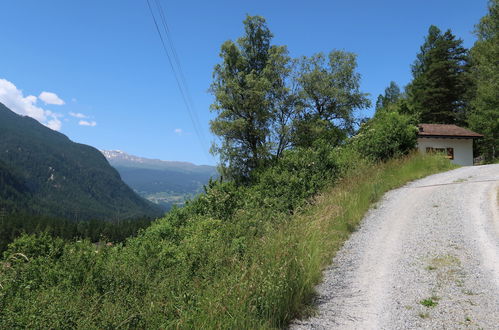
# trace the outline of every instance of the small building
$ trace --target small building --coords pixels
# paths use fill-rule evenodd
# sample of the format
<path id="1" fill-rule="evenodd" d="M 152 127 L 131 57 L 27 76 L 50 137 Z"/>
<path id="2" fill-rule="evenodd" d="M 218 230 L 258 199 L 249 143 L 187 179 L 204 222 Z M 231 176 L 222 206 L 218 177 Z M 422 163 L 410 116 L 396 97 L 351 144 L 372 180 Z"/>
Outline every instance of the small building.
<path id="1" fill-rule="evenodd" d="M 453 163 L 464 166 L 469 166 L 473 165 L 473 140 L 477 138 L 482 138 L 482 135 L 461 127 L 455 125 L 441 124 L 418 124 L 419 129 L 417 141 L 417 146 L 420 152 L 424 153 L 437 152 L 443 152 Z"/>

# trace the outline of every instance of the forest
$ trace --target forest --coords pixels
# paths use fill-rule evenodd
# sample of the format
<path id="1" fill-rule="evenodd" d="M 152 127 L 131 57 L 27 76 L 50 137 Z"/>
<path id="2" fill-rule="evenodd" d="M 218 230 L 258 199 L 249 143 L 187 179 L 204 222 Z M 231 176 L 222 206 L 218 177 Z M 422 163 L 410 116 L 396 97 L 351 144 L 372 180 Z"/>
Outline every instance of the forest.
<path id="1" fill-rule="evenodd" d="M 210 181 L 204 192 L 181 208 L 175 208 L 133 237 L 117 244 L 96 246 L 91 240 L 69 240 L 45 234 L 26 234 L 13 241 L 3 253 L 0 270 L 0 328 L 283 328 L 293 318 L 302 314 L 313 295 L 313 289 L 334 252 L 356 227 L 366 210 L 387 191 L 416 178 L 454 168 L 447 160 L 437 155 L 427 156 L 415 154 L 417 123 L 443 123 L 464 126 L 486 136 L 476 145 L 476 153 L 490 163 L 497 158 L 499 139 L 498 92 L 499 0 L 489 2 L 488 13 L 476 24 L 477 41 L 471 49 L 464 48 L 462 40 L 449 31 L 431 25 L 411 68 L 414 79 L 403 90 L 393 82 L 378 98 L 373 118 L 363 118 L 362 111 L 371 105 L 366 93 L 360 90 L 360 76 L 356 67 L 356 55 L 347 51 L 333 50 L 308 57 L 290 58 L 286 46 L 273 44 L 273 35 L 262 16 L 247 16 L 243 23 L 244 31 L 239 39 L 222 43 L 219 64 L 215 66 L 210 91 L 215 99 L 211 109 L 216 116 L 209 125 L 220 142 L 211 149 L 220 159 L 220 179 Z"/>

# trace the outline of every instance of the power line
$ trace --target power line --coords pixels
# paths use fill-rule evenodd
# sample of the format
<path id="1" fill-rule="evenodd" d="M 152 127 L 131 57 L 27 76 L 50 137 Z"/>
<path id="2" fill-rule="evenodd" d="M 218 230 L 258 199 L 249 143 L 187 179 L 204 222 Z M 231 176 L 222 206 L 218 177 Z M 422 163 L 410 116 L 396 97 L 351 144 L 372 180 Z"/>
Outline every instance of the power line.
<path id="1" fill-rule="evenodd" d="M 180 77 L 180 80 L 184 89 L 187 100 L 191 109 L 193 113 L 194 125 L 196 125 L 201 135 L 202 140 L 205 141 L 205 138 L 200 125 L 198 118 L 196 114 L 194 103 L 191 97 L 186 79 L 178 56 L 171 35 L 164 10 L 160 0 L 155 0 L 157 8 L 158 8 L 165 33 L 166 31 L 166 36 L 169 43 L 170 49 L 173 55 L 173 62 L 175 65 Z"/>
<path id="2" fill-rule="evenodd" d="M 195 132 L 203 151 L 207 157 L 209 157 L 205 143 L 206 139 L 205 139 L 195 111 L 192 99 L 190 95 L 180 62 L 172 40 L 167 22 L 161 3 L 157 0 L 155 0 L 156 5 L 163 28 L 164 35 L 162 33 L 151 5 L 150 0 L 146 0 L 149 10 L 162 44 L 164 50 L 167 56 L 170 67 L 174 75 L 176 82 L 189 116 Z M 167 46 L 165 40 L 166 38 L 170 47 L 169 49 Z"/>

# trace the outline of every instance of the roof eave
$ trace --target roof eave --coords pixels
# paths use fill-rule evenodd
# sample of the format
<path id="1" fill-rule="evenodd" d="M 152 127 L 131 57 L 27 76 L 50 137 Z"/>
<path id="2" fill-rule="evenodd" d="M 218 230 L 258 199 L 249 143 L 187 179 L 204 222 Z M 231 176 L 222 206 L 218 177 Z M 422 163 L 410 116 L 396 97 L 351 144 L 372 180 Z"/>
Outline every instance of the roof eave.
<path id="1" fill-rule="evenodd" d="M 477 136 L 472 136 L 454 135 L 422 135 L 418 134 L 417 138 L 444 138 L 469 139 L 476 139 L 483 138 L 483 135 Z"/>

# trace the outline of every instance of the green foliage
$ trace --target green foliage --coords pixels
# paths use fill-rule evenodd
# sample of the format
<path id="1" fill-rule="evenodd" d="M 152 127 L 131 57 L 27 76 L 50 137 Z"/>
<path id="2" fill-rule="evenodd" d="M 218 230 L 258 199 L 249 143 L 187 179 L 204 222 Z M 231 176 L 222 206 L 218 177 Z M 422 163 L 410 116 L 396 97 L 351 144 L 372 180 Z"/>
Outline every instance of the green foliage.
<path id="1" fill-rule="evenodd" d="M 4 216 L 4 213 L 19 211 L 28 208 L 28 202 L 32 197 L 30 191 L 22 177 L 14 170 L 0 160 L 0 217 Z"/>
<path id="2" fill-rule="evenodd" d="M 478 151 L 485 156 L 486 160 L 489 161 L 499 156 L 499 63 L 497 59 L 499 55 L 499 2 L 496 0 L 489 1 L 489 11 L 487 15 L 482 18 L 477 26 L 475 32 L 478 38 L 471 51 L 471 55 L 473 64 L 473 79 L 476 86 L 475 94 L 472 103 L 473 108 L 468 120 L 470 128 L 479 133 L 484 134 L 484 138 L 477 141 Z"/>
<path id="3" fill-rule="evenodd" d="M 284 88 L 282 81 L 286 72 L 286 67 L 288 60 L 286 48 L 281 46 L 271 46 L 272 34 L 266 25 L 265 19 L 259 16 L 247 16 L 244 22 L 245 28 L 245 35 L 237 40 L 237 44 L 228 40 L 222 45 L 220 56 L 223 62 L 215 66 L 214 73 L 214 80 L 210 89 L 215 98 L 215 102 L 211 109 L 217 113 L 217 117 L 210 123 L 212 132 L 221 138 L 220 144 L 214 146 L 213 151 L 220 156 L 221 161 L 225 168 L 224 175 L 236 178 L 244 178 L 248 176 L 250 171 L 266 164 L 271 157 L 270 130 L 272 124 L 275 105 L 274 101 L 279 99 L 276 95 L 283 93 L 278 90 Z"/>
<path id="4" fill-rule="evenodd" d="M 327 57 L 323 53 L 293 61 L 288 55 L 286 47 L 271 45 L 272 35 L 261 16 L 248 16 L 245 21 L 245 35 L 235 42 L 227 41 L 222 46 L 221 53 L 222 63 L 215 66 L 211 91 L 216 98 L 212 108 L 218 115 L 211 123 L 211 131 L 220 137 L 220 143 L 215 145 L 212 150 L 221 157 L 222 176 L 247 183 L 253 170 L 266 167 L 280 159 L 290 147 L 311 147 L 319 140 L 323 143 L 328 142 L 332 147 L 341 144 L 348 135 L 353 133 L 355 121 L 354 111 L 370 106 L 367 94 L 360 92 L 360 76 L 356 71 L 356 55 L 342 51 L 331 51 Z"/>
<path id="5" fill-rule="evenodd" d="M 374 160 L 385 160 L 408 153 L 415 148 L 417 140 L 417 127 L 414 125 L 412 116 L 400 114 L 396 111 L 390 111 L 389 107 L 387 110 L 377 113 L 376 116 L 362 126 L 358 134 L 352 140 L 352 145 L 364 156 Z"/>
<path id="6" fill-rule="evenodd" d="M 130 237 L 135 236 L 140 229 L 148 227 L 151 222 L 151 218 L 141 218 L 115 221 L 97 220 L 96 219 L 77 222 L 65 219 L 46 216 L 34 215 L 22 213 L 1 213 L 0 209 L 0 252 L 4 251 L 7 247 L 7 245 L 23 234 L 39 234 L 44 233 L 54 237 L 58 237 L 67 240 L 84 239 L 88 239 L 93 242 L 121 242 Z"/>
<path id="7" fill-rule="evenodd" d="M 411 179 L 448 167 L 449 163 L 440 158 L 419 156 L 375 166 L 370 165 L 351 149 L 332 149 L 323 145 L 322 151 L 300 150 L 285 153 L 280 164 L 260 173 L 254 186 L 237 186 L 232 183 L 216 181 L 211 182 L 205 193 L 181 209 L 175 209 L 123 245 L 97 246 L 87 241 L 69 243 L 46 235 L 23 236 L 10 245 L 0 266 L 0 327 L 5 328 L 21 327 L 90 328 L 222 328 L 281 327 L 299 310 L 319 279 L 321 270 L 372 202 L 378 199 L 384 191 Z M 306 200 L 334 181 L 338 183 L 305 209 Z"/>
<path id="8" fill-rule="evenodd" d="M 255 173 L 256 178 L 254 180 L 255 184 L 251 188 L 258 197 L 265 196 L 265 207 L 284 212 L 291 212 L 308 198 L 317 192 L 324 184 L 324 179 L 333 180 L 340 174 L 340 169 L 336 159 L 337 152 L 323 146 L 316 149 L 297 149 L 287 151 L 280 162 L 273 166 L 259 173 Z M 281 197 L 286 195 L 286 199 Z"/>
<path id="9" fill-rule="evenodd" d="M 314 147 L 318 144 L 322 144 L 327 143 L 332 146 L 340 145 L 347 137 L 347 133 L 346 130 L 339 128 L 332 122 L 318 118 L 315 116 L 306 115 L 294 122 L 294 128 L 293 135 L 291 140 L 293 145 L 296 147 L 307 148 Z"/>
<path id="10" fill-rule="evenodd" d="M 39 235 L 24 235 L 17 239 L 12 243 L 8 245 L 8 249 L 3 253 L 5 259 L 9 260 L 11 257 L 21 253 L 26 257 L 26 262 L 33 258 L 43 257 L 50 258 L 58 258 L 62 254 L 64 246 L 64 241 L 59 238 L 54 238 L 46 233 L 43 233 Z"/>
<path id="11" fill-rule="evenodd" d="M 353 132 L 355 110 L 366 108 L 370 105 L 367 94 L 360 92 L 360 74 L 356 72 L 356 56 L 352 53 L 337 50 L 330 52 L 327 57 L 321 53 L 313 55 L 309 58 L 303 56 L 300 61 L 300 70 L 297 76 L 300 88 L 299 93 L 301 103 L 303 108 L 295 126 L 295 146 L 310 147 L 315 138 L 327 139 L 333 137 L 330 141 L 333 146 L 344 139 L 348 134 Z"/>
<path id="12" fill-rule="evenodd" d="M 427 298 L 420 301 L 420 304 L 426 307 L 434 307 L 438 305 L 438 298 L 436 297 L 429 297 L 431 298 Z"/>
<path id="13" fill-rule="evenodd" d="M 361 129 L 361 133 L 350 141 L 344 141 L 353 126 L 353 111 L 368 106 L 366 95 L 359 92 L 359 76 L 355 71 L 355 55 L 343 52 L 331 52 L 327 62 L 322 54 L 303 61 L 299 76 L 291 78 L 293 68 L 284 47 L 270 46 L 271 34 L 262 18 L 248 16 L 245 22 L 245 35 L 235 43 L 228 41 L 222 47 L 223 63 L 215 67 L 215 80 L 211 88 L 217 102 L 212 106 L 218 115 L 210 127 L 223 140 L 216 148 L 231 178 L 245 179 L 245 186 L 234 180 L 211 180 L 205 188 L 205 192 L 187 203 L 184 208 L 176 208 L 121 244 L 110 246 L 93 244 L 88 240 L 68 242 L 45 234 L 22 236 L 10 244 L 0 263 L 0 328 L 269 328 L 284 327 L 310 297 L 324 267 L 358 223 L 371 204 L 380 198 L 384 192 L 416 178 L 450 168 L 450 163 L 441 157 L 416 155 L 389 160 L 393 156 L 406 153 L 414 146 L 415 134 L 412 118 L 404 113 L 402 106 L 389 104 Z M 294 136 L 301 136 L 294 148 L 288 147 L 295 131 L 301 131 Z M 306 131 L 315 132 L 312 139 L 305 140 Z"/>
<path id="14" fill-rule="evenodd" d="M 379 95 L 376 104 L 376 111 L 381 110 L 379 109 L 385 108 L 392 104 L 395 104 L 401 98 L 401 94 L 400 89 L 396 83 L 392 81 L 391 81 L 389 86 L 385 89 L 384 94 L 385 95 Z"/>
<path id="15" fill-rule="evenodd" d="M 457 38 L 448 30 L 442 34 L 439 28 L 432 25 L 416 59 L 412 67 L 413 80 L 407 88 L 412 110 L 418 115 L 421 123 L 433 123 L 462 125 L 466 121 L 467 104 L 471 87 L 471 81 L 469 75 L 468 50 L 462 46 L 462 40 Z"/>
<path id="16" fill-rule="evenodd" d="M 110 166 L 102 154 L 93 147 L 72 142 L 65 135 L 47 128 L 34 119 L 17 115 L 0 103 L 0 209 L 6 209 L 7 213 L 18 212 L 44 215 L 75 220 L 102 219 L 118 220 L 146 216 L 158 216 L 163 213 L 154 205 L 136 195 L 121 179 L 117 171 Z"/>

